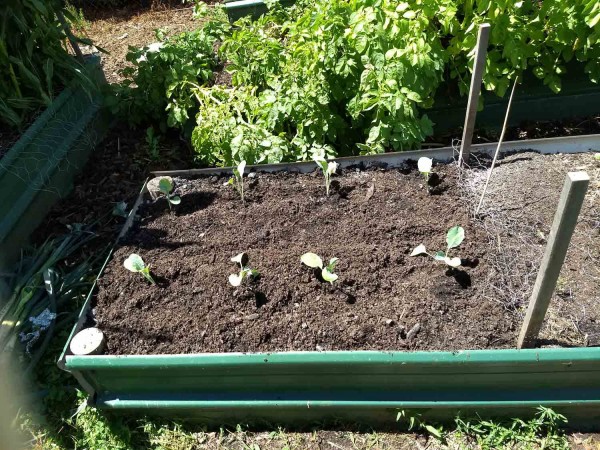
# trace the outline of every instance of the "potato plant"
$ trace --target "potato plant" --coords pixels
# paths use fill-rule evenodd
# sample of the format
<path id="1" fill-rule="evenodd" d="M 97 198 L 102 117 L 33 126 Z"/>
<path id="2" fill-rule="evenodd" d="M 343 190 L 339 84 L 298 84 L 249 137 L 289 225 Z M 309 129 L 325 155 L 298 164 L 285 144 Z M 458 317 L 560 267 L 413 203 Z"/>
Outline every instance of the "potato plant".
<path id="1" fill-rule="evenodd" d="M 198 163 L 227 166 L 243 159 L 251 164 L 312 160 L 316 154 L 328 159 L 343 155 L 379 153 L 417 148 L 432 131 L 432 123 L 426 115 L 440 86 L 452 79 L 464 96 L 468 90 L 478 25 L 488 21 L 492 28 L 484 81 L 485 89 L 503 96 L 511 79 L 525 71 L 531 72 L 553 91 L 558 92 L 569 62 L 577 59 L 594 82 L 600 80 L 600 7 L 597 0 L 491 1 L 454 0 L 410 1 L 380 0 L 298 0 L 295 6 L 288 8 L 275 7 L 257 20 L 241 19 L 233 27 L 215 13 L 219 8 L 196 7 L 197 13 L 209 15 L 201 31 L 165 40 L 159 51 L 146 53 L 146 60 L 140 60 L 143 50 L 129 57 L 134 64 L 121 97 L 132 122 L 145 119 L 162 120 L 168 115 L 168 125 L 188 131 L 187 120 L 194 121 L 191 141 Z M 212 84 L 212 74 L 219 62 L 227 62 L 226 70 L 232 74 L 231 84 Z M 217 54 L 212 50 L 216 38 L 222 43 Z"/>

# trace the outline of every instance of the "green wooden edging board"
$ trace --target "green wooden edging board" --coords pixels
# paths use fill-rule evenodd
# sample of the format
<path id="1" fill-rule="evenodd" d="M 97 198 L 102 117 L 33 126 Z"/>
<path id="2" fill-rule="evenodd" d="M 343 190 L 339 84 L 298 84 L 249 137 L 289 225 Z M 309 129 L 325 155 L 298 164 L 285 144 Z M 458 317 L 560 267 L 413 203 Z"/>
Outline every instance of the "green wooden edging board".
<path id="1" fill-rule="evenodd" d="M 551 407 L 568 417 L 570 425 L 583 429 L 600 430 L 600 348 L 567 348 L 482 350 L 446 352 L 352 351 L 194 354 L 177 355 L 73 356 L 69 350 L 69 343 L 76 332 L 89 325 L 95 285 L 90 291 L 58 363 L 61 368 L 72 373 L 87 392 L 91 403 L 101 409 L 195 420 L 214 426 L 242 423 L 260 426 L 278 424 L 292 426 L 346 422 L 377 426 L 394 426 L 397 412 L 402 410 L 430 421 L 440 422 L 451 421 L 457 415 L 490 418 L 530 417 L 539 405 Z M 303 163 L 279 165 L 280 170 L 299 170 Z M 134 206 L 122 233 L 129 227 L 136 212 Z M 136 204 L 141 204 L 145 189 L 145 184 Z M 112 255 L 112 251 L 100 272 L 99 278 Z"/>
<path id="2" fill-rule="evenodd" d="M 85 164 L 92 149 L 103 137 L 109 125 L 109 117 L 101 107 L 102 101 L 100 86 L 105 82 L 98 57 L 93 57 L 87 62 L 91 75 L 100 89 L 89 93 L 74 85 L 66 87 L 53 102 L 35 121 L 0 161 L 0 269 L 9 269 L 19 254 L 21 247 L 26 244 L 30 235 L 40 224 L 55 202 L 67 195 L 71 188 L 74 177 Z"/>

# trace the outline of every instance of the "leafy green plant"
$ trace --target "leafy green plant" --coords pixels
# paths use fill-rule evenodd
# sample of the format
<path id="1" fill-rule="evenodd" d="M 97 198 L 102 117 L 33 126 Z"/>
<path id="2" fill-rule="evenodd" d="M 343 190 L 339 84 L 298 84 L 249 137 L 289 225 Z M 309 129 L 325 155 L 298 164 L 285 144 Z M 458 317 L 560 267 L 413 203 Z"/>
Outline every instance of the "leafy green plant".
<path id="1" fill-rule="evenodd" d="M 65 4 L 65 10 L 68 14 L 68 23 L 70 24 L 72 31 L 76 34 L 82 34 L 87 32 L 91 26 L 90 22 L 86 19 L 82 9 L 75 6 L 68 1 Z"/>
<path id="2" fill-rule="evenodd" d="M 424 157 L 420 157 L 418 161 L 418 169 L 420 173 L 424 176 L 426 184 L 427 182 L 428 184 L 433 162 L 434 161 L 430 158 Z"/>
<path id="3" fill-rule="evenodd" d="M 256 20 L 242 18 L 233 27 L 200 1 L 195 6 L 196 14 L 208 20 L 198 31 L 160 40 L 160 46 L 132 51 L 129 58 L 133 65 L 119 92 L 120 108 L 134 124 L 149 120 L 181 130 L 187 136 L 191 131 L 191 142 L 198 164 L 228 166 L 243 159 L 250 164 L 313 160 L 316 154 L 326 159 L 349 154 L 369 154 L 416 149 L 432 131 L 432 122 L 426 115 L 441 83 L 456 80 L 446 88 L 467 94 L 479 23 L 488 22 L 492 28 L 484 81 L 485 88 L 503 97 L 511 79 L 528 70 L 555 92 L 560 91 L 560 81 L 570 61 L 579 60 L 592 80 L 600 80 L 600 9 L 594 0 L 502 2 L 459 0 L 406 1 L 380 0 L 303 0 L 286 9 L 269 2 L 269 12 Z M 231 74 L 231 81 L 212 75 L 222 67 Z"/>
<path id="4" fill-rule="evenodd" d="M 338 275 L 334 273 L 335 267 L 340 259 L 336 258 L 331 258 L 328 264 L 324 267 L 321 257 L 314 253 L 308 252 L 301 256 L 301 262 L 307 266 L 311 268 L 317 269 L 321 269 L 321 277 L 326 281 L 332 284 L 338 279 Z"/>
<path id="5" fill-rule="evenodd" d="M 168 203 L 170 209 L 173 207 L 170 205 L 179 205 L 181 202 L 181 198 L 176 195 L 172 195 L 171 193 L 174 187 L 171 181 L 167 178 L 160 178 L 158 185 L 159 191 L 164 195 Z"/>
<path id="6" fill-rule="evenodd" d="M 243 177 L 246 165 L 246 161 L 241 161 L 237 166 L 232 169 L 233 173 L 233 177 L 229 178 L 228 184 L 233 185 L 238 192 L 243 203 L 245 201 L 244 196 L 244 188 Z"/>
<path id="7" fill-rule="evenodd" d="M 220 32 L 207 23 L 203 28 L 166 38 L 161 31 L 157 30 L 157 42 L 140 49 L 131 48 L 126 58 L 132 65 L 122 70 L 125 79 L 121 84 L 113 86 L 113 97 L 107 99 L 114 113 L 120 113 L 133 126 L 151 122 L 157 124 L 163 133 L 169 127 L 184 129 L 189 117 L 196 115 L 197 105 L 192 89 L 210 82 L 213 78 L 213 71 L 218 67 L 218 59 L 213 49 L 213 45 Z"/>
<path id="8" fill-rule="evenodd" d="M 338 166 L 337 162 L 331 161 L 333 162 L 328 162 L 324 159 L 320 157 L 315 157 L 314 160 L 320 169 L 321 169 L 325 179 L 326 195 L 329 196 L 330 185 L 331 181 L 331 176 L 336 173 Z"/>
<path id="9" fill-rule="evenodd" d="M 231 261 L 236 263 L 240 265 L 240 270 L 238 274 L 231 274 L 228 279 L 230 284 L 235 287 L 239 287 L 245 279 L 249 279 L 258 277 L 259 273 L 257 270 L 253 269 L 248 266 L 249 260 L 249 256 L 245 253 L 241 253 L 231 258 Z"/>
<path id="10" fill-rule="evenodd" d="M 454 268 L 461 265 L 461 259 L 457 257 L 450 258 L 449 254 L 451 249 L 459 246 L 464 239 L 465 234 L 463 228 L 459 226 L 454 226 L 448 230 L 446 238 L 447 246 L 446 251 L 438 251 L 434 254 L 428 253 L 424 244 L 418 245 L 412 252 L 410 256 L 417 256 L 423 254 L 425 254 Z"/>
<path id="11" fill-rule="evenodd" d="M 137 254 L 131 254 L 124 262 L 124 267 L 128 270 L 132 272 L 141 274 L 145 278 L 152 284 L 155 285 L 156 283 L 152 276 L 151 276 L 149 267 L 145 265 L 143 259 Z"/>
<path id="12" fill-rule="evenodd" d="M 148 127 L 146 131 L 146 141 L 148 154 L 151 160 L 156 161 L 160 158 L 159 146 L 159 140 L 154 131 L 154 127 Z"/>

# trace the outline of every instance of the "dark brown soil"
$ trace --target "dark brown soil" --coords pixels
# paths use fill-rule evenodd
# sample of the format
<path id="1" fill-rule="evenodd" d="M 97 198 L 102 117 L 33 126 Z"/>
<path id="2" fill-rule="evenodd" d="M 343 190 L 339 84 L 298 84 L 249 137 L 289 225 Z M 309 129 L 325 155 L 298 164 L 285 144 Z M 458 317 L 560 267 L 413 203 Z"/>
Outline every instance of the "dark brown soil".
<path id="1" fill-rule="evenodd" d="M 294 174 L 262 175 L 246 180 L 247 201 L 244 206 L 232 187 L 223 185 L 225 178 L 179 180 L 182 204 L 171 214 L 163 198 L 145 208 L 139 228 L 131 232 L 122 248 L 117 249 L 102 278 L 95 310 L 99 327 L 106 333 L 110 354 L 145 354 L 244 351 L 376 349 L 381 350 L 507 347 L 514 344 L 515 328 L 513 317 L 498 304 L 481 298 L 479 294 L 488 269 L 485 252 L 487 237 L 470 220 L 456 189 L 456 175 L 451 167 L 440 167 L 441 182 L 435 189 L 438 195 L 429 194 L 416 170 L 404 172 L 383 170 L 351 171 L 335 180 L 337 186 L 329 199 L 325 197 L 321 174 L 303 175 Z M 432 250 L 444 249 L 447 228 L 459 224 L 465 228 L 467 237 L 457 253 L 470 266 L 461 271 L 451 271 L 429 257 L 409 257 L 412 248 L 423 242 Z M 300 264 L 300 255 L 310 250 L 326 258 L 340 258 L 336 271 L 340 278 L 334 286 L 318 280 L 314 272 Z M 261 272 L 260 279 L 238 290 L 227 283 L 228 275 L 237 271 L 230 258 L 243 250 L 250 255 L 250 265 Z M 153 286 L 123 268 L 123 260 L 131 253 L 139 253 L 150 267 L 159 286 Z"/>

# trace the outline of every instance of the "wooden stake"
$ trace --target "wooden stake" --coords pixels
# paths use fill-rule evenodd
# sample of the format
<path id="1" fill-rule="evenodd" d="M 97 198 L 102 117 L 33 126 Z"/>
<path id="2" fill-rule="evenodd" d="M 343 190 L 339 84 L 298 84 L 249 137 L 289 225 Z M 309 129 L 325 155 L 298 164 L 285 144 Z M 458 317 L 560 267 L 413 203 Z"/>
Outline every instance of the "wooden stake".
<path id="1" fill-rule="evenodd" d="M 484 199 L 489 183 L 490 179 L 498 157 L 504 137 L 507 126 L 511 108 L 513 98 L 519 77 L 518 78 L 518 74 L 514 82 L 512 90 L 510 95 L 504 122 L 500 137 L 497 146 L 493 159 L 480 200 L 474 215 L 478 215 Z"/>
<path id="2" fill-rule="evenodd" d="M 470 150 L 475 123 L 483 75 L 485 68 L 490 29 L 490 25 L 486 23 L 479 25 L 478 36 L 473 70 L 463 132 L 458 162 L 460 167 L 469 160 Z"/>
<path id="3" fill-rule="evenodd" d="M 585 195 L 589 182 L 589 177 L 586 172 L 569 172 L 566 178 L 552 226 L 545 251 L 536 280 L 523 325 L 519 336 L 517 345 L 519 349 L 533 346 L 536 340 L 547 310 L 558 279 Z"/>

